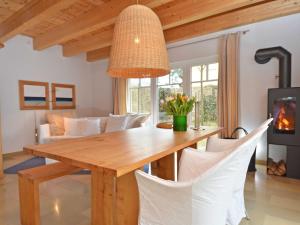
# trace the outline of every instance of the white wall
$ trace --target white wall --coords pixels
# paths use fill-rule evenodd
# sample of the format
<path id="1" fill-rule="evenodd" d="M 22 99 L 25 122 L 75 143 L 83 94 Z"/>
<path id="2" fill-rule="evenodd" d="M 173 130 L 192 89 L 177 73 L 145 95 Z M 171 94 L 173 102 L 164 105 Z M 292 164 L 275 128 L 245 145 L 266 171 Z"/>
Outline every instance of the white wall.
<path id="1" fill-rule="evenodd" d="M 42 81 L 52 83 L 67 83 L 76 85 L 77 108 L 81 115 L 101 115 L 97 113 L 106 113 L 111 112 L 112 107 L 108 102 L 110 98 L 106 96 L 109 92 L 111 95 L 111 82 L 110 78 L 106 76 L 97 64 L 87 63 L 83 55 L 77 57 L 67 58 L 61 56 L 61 48 L 58 46 L 42 51 L 34 51 L 32 45 L 32 40 L 27 37 L 19 36 L 7 42 L 5 48 L 0 50 L 0 102 L 3 137 L 3 152 L 5 153 L 18 151 L 22 149 L 24 145 L 34 144 L 34 111 L 21 111 L 19 108 L 19 99 L 18 80 L 25 80 Z M 44 112 L 39 110 L 38 116 L 42 117 Z M 99 95 L 99 90 L 105 90 L 105 93 Z"/>
<path id="2" fill-rule="evenodd" d="M 300 85 L 300 54 L 300 46 L 299 42 L 300 32 L 300 14 L 293 15 L 244 26 L 191 39 L 169 45 L 170 61 L 172 62 L 181 61 L 215 55 L 217 54 L 218 40 L 213 38 L 225 33 L 246 30 L 251 30 L 241 37 L 240 64 L 240 125 L 250 131 L 267 118 L 267 89 L 270 88 L 278 87 L 278 80 L 275 75 L 278 75 L 278 59 L 272 59 L 269 63 L 261 65 L 254 62 L 254 56 L 257 49 L 269 47 L 281 46 L 292 52 L 292 86 L 296 87 Z M 272 150 L 272 156 L 275 160 L 284 159 L 285 155 L 284 147 L 280 146 L 271 146 Z M 262 142 L 258 145 L 257 158 L 262 160 L 266 160 L 266 134 Z M 204 42 L 192 43 L 196 41 L 202 41 Z M 183 44 L 185 46 L 176 47 Z M 206 41 L 203 40 L 210 39 Z"/>
<path id="3" fill-rule="evenodd" d="M 180 42 L 178 42 L 174 44 L 168 46 L 169 59 L 171 63 L 173 63 L 181 61 L 186 61 L 196 59 L 205 58 L 211 56 L 217 55 L 218 53 L 218 40 L 216 39 L 212 39 L 206 41 L 189 44 L 184 44 L 189 42 L 188 41 Z M 202 40 L 199 38 L 197 39 L 191 39 L 190 41 L 196 40 Z M 177 46 L 180 45 L 182 46 Z"/>
<path id="4" fill-rule="evenodd" d="M 98 115 L 106 115 L 113 111 L 113 104 L 112 85 L 112 81 L 111 77 L 107 74 L 107 70 L 108 60 L 103 60 L 92 63 L 90 63 L 90 70 L 93 77 L 93 105 L 98 107 L 94 109 L 95 113 Z"/>

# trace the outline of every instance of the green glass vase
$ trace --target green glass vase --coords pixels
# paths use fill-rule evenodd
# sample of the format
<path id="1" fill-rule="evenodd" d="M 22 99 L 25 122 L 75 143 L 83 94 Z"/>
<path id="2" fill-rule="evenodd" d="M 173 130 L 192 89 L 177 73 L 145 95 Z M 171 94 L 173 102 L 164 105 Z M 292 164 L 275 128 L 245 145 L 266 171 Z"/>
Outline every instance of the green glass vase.
<path id="1" fill-rule="evenodd" d="M 173 116 L 173 130 L 176 131 L 187 131 L 187 116 Z"/>

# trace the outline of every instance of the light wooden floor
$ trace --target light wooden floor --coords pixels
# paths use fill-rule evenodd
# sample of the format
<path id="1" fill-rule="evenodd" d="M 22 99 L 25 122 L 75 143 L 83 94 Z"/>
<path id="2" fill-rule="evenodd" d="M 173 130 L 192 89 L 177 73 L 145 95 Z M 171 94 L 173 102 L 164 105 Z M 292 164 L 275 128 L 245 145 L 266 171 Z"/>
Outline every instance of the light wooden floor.
<path id="1" fill-rule="evenodd" d="M 259 167 L 257 173 L 248 175 L 245 191 L 246 195 L 246 204 L 251 221 L 242 221 L 241 225 L 300 225 L 300 180 L 296 180 L 278 177 L 265 176 L 265 167 Z M 48 182 L 41 185 L 41 205 L 42 225 L 86 225 L 90 224 L 90 175 L 72 175 Z M 18 190 L 17 175 L 6 175 L 4 179 L 0 179 L 0 225 L 20 225 L 19 218 Z M 22 155 L 8 158 L 4 162 L 4 166 L 8 167 L 24 160 L 30 157 Z"/>

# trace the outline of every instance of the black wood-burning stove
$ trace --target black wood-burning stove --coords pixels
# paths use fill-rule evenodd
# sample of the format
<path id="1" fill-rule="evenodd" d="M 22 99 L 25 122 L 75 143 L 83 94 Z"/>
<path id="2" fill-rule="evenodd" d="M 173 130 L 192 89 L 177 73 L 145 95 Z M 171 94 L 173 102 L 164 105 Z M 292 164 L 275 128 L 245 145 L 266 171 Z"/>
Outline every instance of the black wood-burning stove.
<path id="1" fill-rule="evenodd" d="M 268 89 L 268 113 L 272 115 L 273 119 L 274 119 L 272 124 L 268 130 L 268 142 L 271 144 L 300 146 L 300 125 L 298 125 L 297 127 L 297 122 L 300 124 L 300 103 L 299 104 L 299 108 L 297 111 L 297 100 L 300 102 L 300 92 L 300 88 L 277 88 L 273 89 Z"/>
<path id="2" fill-rule="evenodd" d="M 271 115 L 274 119 L 272 124 L 268 130 L 268 144 L 287 145 L 287 176 L 293 178 L 300 178 L 300 87 L 291 88 L 291 53 L 281 47 L 274 47 L 272 48 L 261 49 L 256 52 L 255 57 L 256 62 L 263 64 L 269 62 L 271 58 L 275 57 L 279 59 L 279 88 L 273 88 L 268 90 L 268 115 Z M 269 156 L 269 146 L 268 148 L 268 158 Z"/>

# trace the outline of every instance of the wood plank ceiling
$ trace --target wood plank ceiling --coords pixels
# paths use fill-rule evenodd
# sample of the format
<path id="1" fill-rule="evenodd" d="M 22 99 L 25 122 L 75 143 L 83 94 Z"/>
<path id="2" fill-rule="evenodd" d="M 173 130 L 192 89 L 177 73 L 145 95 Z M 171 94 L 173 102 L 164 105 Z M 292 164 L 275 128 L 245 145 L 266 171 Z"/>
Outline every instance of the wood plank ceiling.
<path id="1" fill-rule="evenodd" d="M 113 32 L 114 23 L 119 13 L 126 7 L 136 3 L 136 0 L 0 0 L 0 48 L 5 47 L 5 42 L 10 39 L 19 34 L 29 36 L 33 38 L 33 46 L 35 50 L 42 50 L 55 45 L 62 45 L 63 49 L 63 55 L 67 57 L 73 56 L 82 53 L 86 53 L 88 61 L 92 62 L 100 59 L 107 58 L 109 55 Z M 139 0 L 139 3 L 146 5 L 154 10 L 161 20 L 163 26 L 166 42 L 169 43 L 238 26 L 296 13 L 300 13 L 300 0 Z"/>

